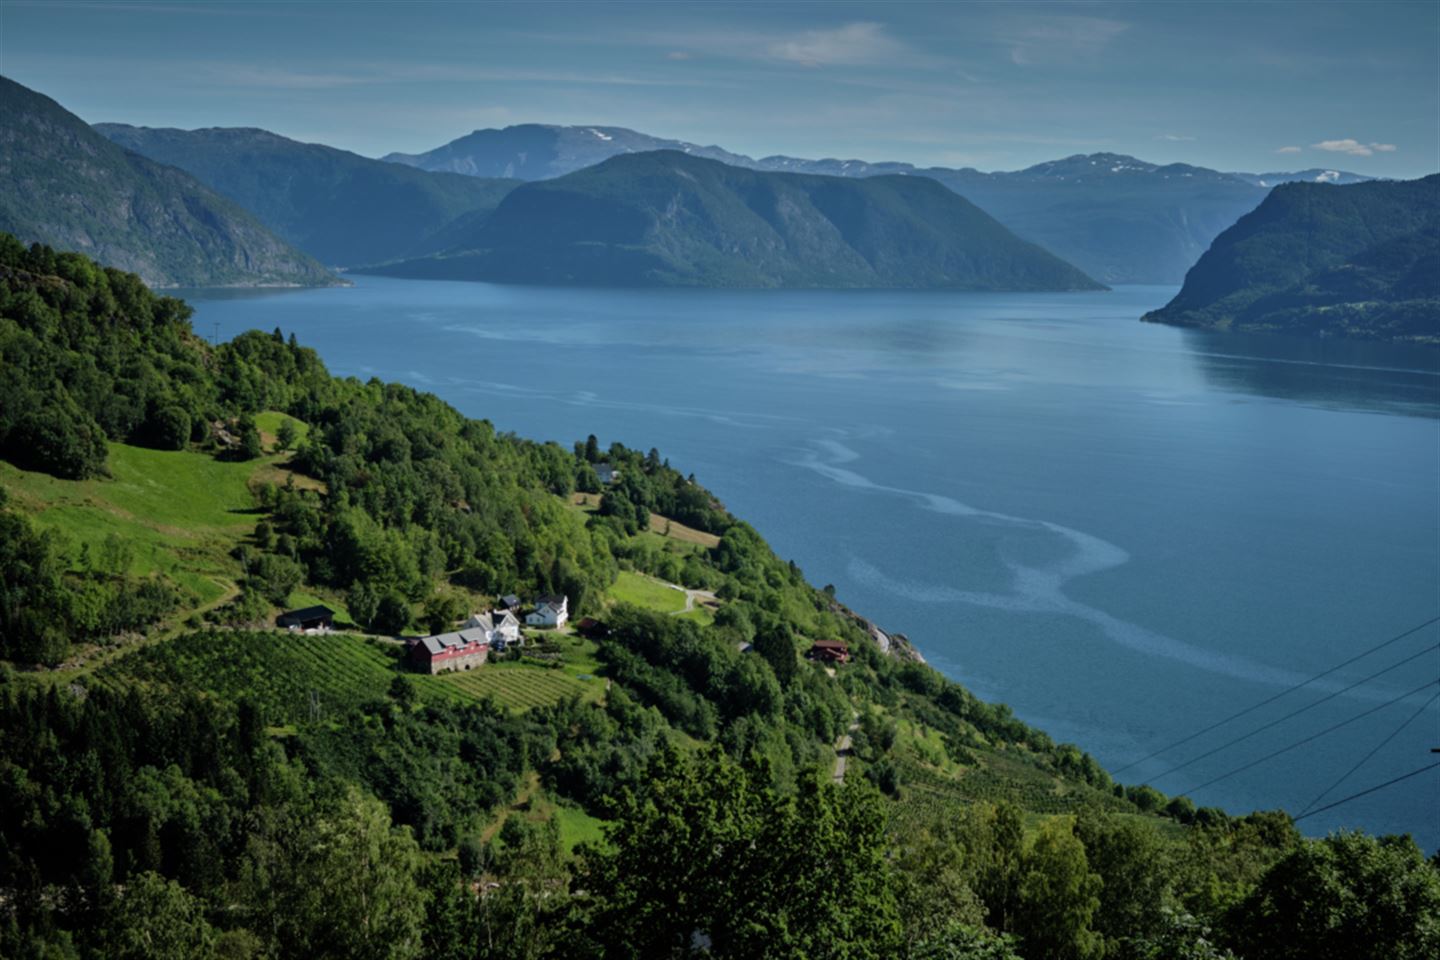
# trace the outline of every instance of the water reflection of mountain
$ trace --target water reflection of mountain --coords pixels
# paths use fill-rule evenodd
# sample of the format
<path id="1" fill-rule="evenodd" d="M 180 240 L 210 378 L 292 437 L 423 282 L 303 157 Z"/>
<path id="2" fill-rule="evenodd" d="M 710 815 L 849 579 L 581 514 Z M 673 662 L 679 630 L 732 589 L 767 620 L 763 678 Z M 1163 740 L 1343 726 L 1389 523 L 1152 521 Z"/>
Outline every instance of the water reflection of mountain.
<path id="1" fill-rule="evenodd" d="M 1319 340 L 1186 330 L 1186 341 L 1208 382 L 1219 388 L 1251 395 L 1279 398 L 1336 409 L 1366 410 L 1440 419 L 1440 350 L 1349 341 Z"/>

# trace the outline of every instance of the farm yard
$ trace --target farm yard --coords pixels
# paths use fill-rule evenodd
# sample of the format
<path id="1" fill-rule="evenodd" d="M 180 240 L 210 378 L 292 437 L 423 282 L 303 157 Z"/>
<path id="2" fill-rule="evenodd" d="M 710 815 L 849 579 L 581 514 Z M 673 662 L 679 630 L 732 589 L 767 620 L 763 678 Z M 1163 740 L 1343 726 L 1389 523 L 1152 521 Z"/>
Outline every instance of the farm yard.
<path id="1" fill-rule="evenodd" d="M 478 670 L 434 676 L 412 674 L 403 662 L 401 645 L 349 634 L 309 635 L 275 632 L 216 631 L 191 634 L 130 654 L 98 671 L 90 682 L 96 686 L 122 689 L 136 681 L 153 686 L 196 686 L 228 699 L 248 699 L 260 707 L 270 724 L 278 726 L 338 716 L 366 702 L 386 696 L 396 676 L 409 677 L 422 699 L 474 702 L 489 698 L 516 712 L 552 704 L 574 695 L 594 703 L 603 698 L 605 681 L 595 675 L 594 646 L 575 640 L 560 668 L 519 662 L 490 663 Z"/>

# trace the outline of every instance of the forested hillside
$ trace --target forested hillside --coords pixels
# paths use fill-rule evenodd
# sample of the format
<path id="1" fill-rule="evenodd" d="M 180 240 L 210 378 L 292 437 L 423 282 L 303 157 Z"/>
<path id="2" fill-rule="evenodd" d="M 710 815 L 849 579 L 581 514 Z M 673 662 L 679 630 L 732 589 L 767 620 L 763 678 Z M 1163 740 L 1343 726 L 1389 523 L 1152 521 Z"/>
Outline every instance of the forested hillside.
<path id="1" fill-rule="evenodd" d="M 315 354 L 277 329 L 212 346 L 192 333 L 185 304 L 149 293 L 136 277 L 3 236 L 0 258 L 0 810 L 0 956 L 22 958 L 556 958 L 586 957 L 973 958 L 977 960 L 1430 957 L 1440 948 L 1440 874 L 1407 837 L 1303 839 L 1283 811 L 1235 816 L 1142 786 L 1121 786 L 1080 749 L 1054 741 L 911 657 L 883 653 L 861 621 L 656 450 L 642 453 L 588 438 L 569 447 L 515 438 L 406 386 L 332 377 Z M 564 593 L 586 630 L 533 631 L 528 644 L 465 673 L 414 674 L 395 636 L 446 629 L 506 593 Z M 309 637 L 269 627 L 277 609 L 319 602 L 337 610 L 338 632 Z M 827 664 L 804 656 L 815 640 L 843 640 L 851 659 Z"/>
<path id="2" fill-rule="evenodd" d="M 1298 183 L 1277 187 L 1259 208 L 1222 233 L 1186 277 L 1185 285 L 1168 305 L 1145 316 L 1148 321 L 1228 330 L 1440 344 L 1440 173 L 1415 181 L 1380 181 L 1335 187 Z"/>
<path id="3" fill-rule="evenodd" d="M 0 228 L 25 240 L 84 251 L 101 263 L 137 273 L 153 286 L 322 286 L 342 283 L 319 263 L 282 241 L 245 211 L 181 170 L 155 162 L 111 143 L 58 103 L 5 77 L 0 81 Z"/>
<path id="4" fill-rule="evenodd" d="M 322 145 L 297 142 L 263 130 L 227 128 L 193 130 L 159 129 L 118 124 L 97 124 L 95 129 L 117 144 L 153 160 L 181 168 L 248 211 L 284 239 L 326 264 L 345 267 L 423 255 L 442 248 L 431 241 L 433 235 L 459 217 L 487 213 L 519 182 L 416 170 Z"/>
<path id="5" fill-rule="evenodd" d="M 928 179 L 905 177 L 858 179 L 751 171 L 671 150 L 618 156 L 558 179 L 524 184 L 509 194 L 490 215 L 466 232 L 450 231 L 454 247 L 440 255 L 373 269 L 390 275 L 553 285 L 948 289 L 971 290 L 1085 290 L 1102 288 L 1078 269 L 1013 234 L 980 209 Z"/>

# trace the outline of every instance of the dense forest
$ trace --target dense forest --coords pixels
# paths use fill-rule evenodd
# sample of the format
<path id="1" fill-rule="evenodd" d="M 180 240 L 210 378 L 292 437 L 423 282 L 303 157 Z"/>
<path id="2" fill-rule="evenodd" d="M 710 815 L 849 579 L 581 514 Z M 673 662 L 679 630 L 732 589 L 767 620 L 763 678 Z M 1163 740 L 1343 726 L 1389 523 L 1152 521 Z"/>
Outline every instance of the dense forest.
<path id="1" fill-rule="evenodd" d="M 1259 207 L 1223 232 L 1187 274 L 1184 286 L 1168 305 L 1143 317 L 1148 321 L 1236 331 L 1336 337 L 1434 345 L 1440 342 L 1440 173 L 1412 181 L 1378 181 L 1334 187 L 1327 184 L 1295 183 L 1276 187 Z"/>
<path id="2" fill-rule="evenodd" d="M 1440 952 L 1440 866 L 1407 838 L 1344 833 L 1307 840 L 1283 811 L 1233 816 L 1142 785 L 1120 785 L 1080 749 L 1054 740 L 931 669 L 900 644 L 883 650 L 864 623 L 664 457 L 586 438 L 569 448 L 506 435 L 406 386 L 332 377 L 314 352 L 277 330 L 210 345 L 190 330 L 188 307 L 81 256 L 0 240 L 0 779 L 0 956 L 20 958 L 348 958 L 741 957 L 1027 960 L 1428 957 Z M 566 594 L 574 613 L 604 622 L 597 637 L 556 636 L 460 678 L 411 674 L 395 635 L 444 629 L 508 592 Z M 196 541 L 167 513 L 157 535 L 179 542 L 174 565 L 123 527 L 193 497 L 176 478 L 242 478 L 214 534 Z M 310 638 L 269 629 L 273 614 L 302 595 L 341 610 L 341 632 Z M 646 607 L 634 584 L 670 583 L 715 597 L 704 616 Z M 91 511 L 156 457 L 160 498 Z M 803 655 L 816 639 L 844 640 L 852 660 L 828 667 Z M 557 695 L 525 702 L 513 689 L 462 686 L 490 678 L 497 684 L 551 684 Z M 837 765 L 837 741 L 849 733 L 848 769 Z"/>

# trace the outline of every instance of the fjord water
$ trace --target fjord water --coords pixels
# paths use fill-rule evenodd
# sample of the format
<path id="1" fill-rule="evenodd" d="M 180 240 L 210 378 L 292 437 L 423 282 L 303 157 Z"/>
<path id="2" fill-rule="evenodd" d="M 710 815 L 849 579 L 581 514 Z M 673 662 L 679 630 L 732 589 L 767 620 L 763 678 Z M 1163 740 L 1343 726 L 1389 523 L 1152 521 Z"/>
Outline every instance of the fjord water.
<path id="1" fill-rule="evenodd" d="M 1174 288 L 1133 287 L 1088 294 L 998 294 L 560 290 L 360 277 L 354 288 L 268 293 L 189 292 L 198 332 L 228 337 L 250 328 L 292 331 L 337 373 L 411 383 L 504 430 L 568 445 L 589 433 L 662 454 L 710 487 L 818 584 L 834 583 L 841 599 L 890 630 L 906 633 L 935 667 L 1116 770 L 1440 613 L 1440 354 L 1381 346 L 1227 336 L 1139 323 L 1135 318 L 1169 300 Z M 1279 805 L 1298 813 L 1404 723 L 1404 727 L 1315 807 L 1427 765 L 1440 741 L 1435 681 L 1440 675 L 1440 624 L 1420 631 L 1234 722 L 1126 770 L 1121 778 L 1177 794 L 1238 771 L 1194 792 L 1194 800 L 1240 812 Z M 1301 822 L 1308 833 L 1344 826 L 1414 834 L 1428 851 L 1440 844 L 1440 770 L 1433 770 Z M 1313 702 L 1315 707 L 1228 746 L 1223 745 Z M 1301 747 L 1246 765 L 1364 713 Z M 1396 668 L 1351 690 L 1343 688 L 1395 663 Z"/>

